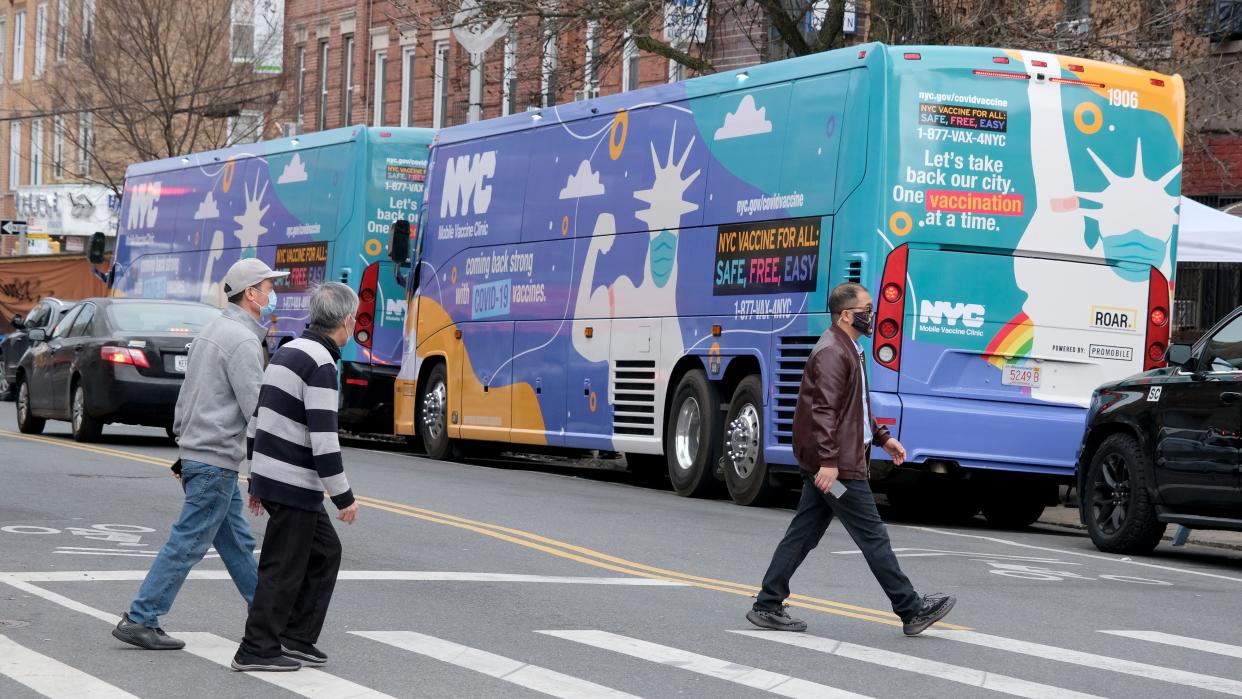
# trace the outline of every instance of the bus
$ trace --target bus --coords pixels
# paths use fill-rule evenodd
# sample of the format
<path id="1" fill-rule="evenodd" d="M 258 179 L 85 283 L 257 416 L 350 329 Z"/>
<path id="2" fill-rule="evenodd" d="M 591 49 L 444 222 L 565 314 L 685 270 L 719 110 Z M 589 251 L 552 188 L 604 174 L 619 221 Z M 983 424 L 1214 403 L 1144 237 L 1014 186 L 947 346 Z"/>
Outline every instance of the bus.
<path id="1" fill-rule="evenodd" d="M 619 452 L 637 468 L 664 468 L 679 495 L 699 495 L 723 484 L 738 504 L 762 503 L 796 466 L 791 447 L 793 409 L 805 360 L 828 326 L 827 293 L 841 282 L 860 282 L 874 292 L 877 330 L 866 346 L 874 415 L 908 447 L 909 462 L 897 469 L 874 449 L 871 475 L 895 503 L 934 502 L 943 515 L 983 515 L 1005 527 L 1032 523 L 1070 480 L 1092 390 L 1099 384 L 1161 365 L 1169 336 L 1185 95 L 1180 77 L 1044 53 L 971 47 L 896 47 L 868 44 L 442 130 L 431 156 L 429 186 L 410 280 L 406 343 L 395 395 L 397 433 L 420 436 L 433 456 L 449 455 L 463 440 Z"/>
<path id="2" fill-rule="evenodd" d="M 394 223 L 411 219 L 421 203 L 433 130 L 409 128 L 371 128 L 356 126 L 132 165 L 127 169 L 111 283 L 112 295 L 200 301 L 222 306 L 227 303 L 220 285 L 225 273 L 239 258 L 256 257 L 289 276 L 277 281 L 277 310 L 262 322 L 269 327 L 269 352 L 301 334 L 309 318 L 309 291 L 318 283 L 337 280 L 358 290 L 361 301 L 355 334 L 341 353 L 342 428 L 391 434 L 393 385 L 403 353 L 406 300 L 404 270 L 389 260 L 386 247 Z"/>

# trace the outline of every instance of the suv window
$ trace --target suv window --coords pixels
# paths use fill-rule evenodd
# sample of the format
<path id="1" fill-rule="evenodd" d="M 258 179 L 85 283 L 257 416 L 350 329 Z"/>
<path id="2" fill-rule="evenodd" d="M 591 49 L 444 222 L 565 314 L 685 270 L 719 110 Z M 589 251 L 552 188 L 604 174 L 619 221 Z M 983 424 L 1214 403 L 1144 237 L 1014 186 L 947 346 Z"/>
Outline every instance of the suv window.
<path id="1" fill-rule="evenodd" d="M 51 335 L 51 338 L 61 338 L 66 336 L 73 322 L 79 313 L 81 307 L 75 307 L 57 323 Z"/>
<path id="2" fill-rule="evenodd" d="M 1242 372 L 1242 316 L 1238 316 L 1222 328 L 1208 340 L 1204 347 L 1200 364 L 1201 370 L 1209 372 Z"/>
<path id="3" fill-rule="evenodd" d="M 90 325 L 94 317 L 96 308 L 94 304 L 85 304 L 73 323 L 73 326 L 69 332 L 69 336 L 74 337 L 80 337 L 88 334 Z"/>

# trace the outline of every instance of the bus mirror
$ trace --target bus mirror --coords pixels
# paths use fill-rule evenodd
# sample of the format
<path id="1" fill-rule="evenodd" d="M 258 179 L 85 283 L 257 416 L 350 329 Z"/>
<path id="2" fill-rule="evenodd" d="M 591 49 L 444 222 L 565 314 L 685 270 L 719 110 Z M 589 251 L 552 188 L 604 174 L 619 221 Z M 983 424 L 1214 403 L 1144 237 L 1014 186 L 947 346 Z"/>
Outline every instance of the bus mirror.
<path id="1" fill-rule="evenodd" d="M 106 239 L 102 232 L 96 232 L 90 237 L 88 252 L 88 260 L 93 264 L 99 264 L 103 263 L 105 259 Z"/>
<path id="2" fill-rule="evenodd" d="M 390 226 L 389 249 L 389 258 L 399 265 L 408 264 L 410 252 L 410 223 L 405 219 L 396 221 Z"/>

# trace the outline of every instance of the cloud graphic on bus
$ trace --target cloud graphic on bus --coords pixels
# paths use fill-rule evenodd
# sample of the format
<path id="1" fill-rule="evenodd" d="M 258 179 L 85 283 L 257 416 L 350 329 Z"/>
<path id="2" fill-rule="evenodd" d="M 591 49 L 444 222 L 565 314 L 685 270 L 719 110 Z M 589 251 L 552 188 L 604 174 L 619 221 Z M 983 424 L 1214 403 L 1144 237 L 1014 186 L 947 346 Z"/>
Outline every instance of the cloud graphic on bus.
<path id="1" fill-rule="evenodd" d="M 295 153 L 290 162 L 286 165 L 276 183 L 283 185 L 308 181 L 308 173 L 304 163 L 301 159 L 300 154 Z"/>
<path id="2" fill-rule="evenodd" d="M 718 141 L 763 134 L 772 132 L 773 127 L 771 122 L 766 119 L 766 107 L 758 108 L 752 95 L 746 95 L 742 99 L 736 112 L 726 114 L 723 126 L 715 131 L 714 140 Z"/>
<path id="3" fill-rule="evenodd" d="M 204 199 L 198 207 L 193 217 L 196 220 L 206 220 L 220 218 L 220 212 L 216 201 L 214 197 L 214 192 L 209 191 Z"/>
<path id="4" fill-rule="evenodd" d="M 589 161 L 584 160 L 580 164 L 577 172 L 569 177 L 565 186 L 559 193 L 559 199 L 564 200 L 605 195 L 605 189 L 601 182 L 599 173 L 592 171 Z"/>

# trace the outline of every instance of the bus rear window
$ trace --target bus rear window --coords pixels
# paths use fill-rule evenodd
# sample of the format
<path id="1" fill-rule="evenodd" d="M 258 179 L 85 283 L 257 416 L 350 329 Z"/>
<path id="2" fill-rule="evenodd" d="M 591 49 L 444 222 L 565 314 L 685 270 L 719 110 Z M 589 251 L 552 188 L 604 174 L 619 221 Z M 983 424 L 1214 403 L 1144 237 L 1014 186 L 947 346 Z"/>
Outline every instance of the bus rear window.
<path id="1" fill-rule="evenodd" d="M 119 332 L 197 333 L 220 314 L 219 310 L 211 307 L 193 304 L 171 304 L 167 302 L 133 302 L 129 303 L 110 305 L 107 310 L 109 321 Z"/>

